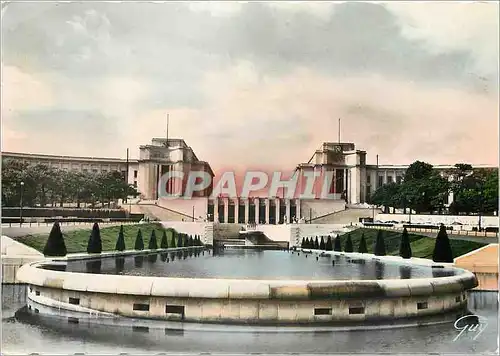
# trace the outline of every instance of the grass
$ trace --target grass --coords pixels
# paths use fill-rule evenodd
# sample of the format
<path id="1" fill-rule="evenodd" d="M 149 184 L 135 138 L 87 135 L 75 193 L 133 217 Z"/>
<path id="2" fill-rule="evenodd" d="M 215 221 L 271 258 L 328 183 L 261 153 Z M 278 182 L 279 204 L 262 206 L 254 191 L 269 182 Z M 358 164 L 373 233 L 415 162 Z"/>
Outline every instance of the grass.
<path id="1" fill-rule="evenodd" d="M 146 223 L 148 224 L 123 225 L 126 251 L 134 248 L 137 232 L 139 228 L 141 230 L 145 248 L 147 248 L 152 231 L 155 230 L 158 247 L 160 246 L 161 239 L 163 235 L 163 231 L 166 230 L 169 246 L 172 247 L 172 242 L 173 238 L 176 233 L 173 229 L 165 229 L 158 223 Z M 68 253 L 86 253 L 87 245 L 91 230 L 91 226 L 87 229 L 81 229 L 63 232 L 66 246 Z M 114 251 L 120 228 L 120 226 L 105 227 L 100 229 L 103 251 Z M 17 238 L 16 241 L 20 242 L 37 250 L 43 252 L 49 233 L 44 234 L 35 234 Z"/>
<path id="2" fill-rule="evenodd" d="M 409 233 L 409 237 L 412 251 L 412 256 L 422 258 L 432 258 L 435 242 L 434 238 Z M 373 253 L 376 238 L 378 230 L 375 229 L 359 228 L 350 233 L 354 248 L 354 252 L 358 250 L 361 235 L 364 233 L 369 253 Z M 471 241 L 450 239 L 450 242 L 454 258 L 479 248 L 487 244 Z M 386 247 L 387 255 L 399 255 L 399 248 L 401 237 L 401 232 L 382 230 Z M 341 235 L 342 248 L 344 249 L 345 243 L 347 238 L 347 234 Z"/>

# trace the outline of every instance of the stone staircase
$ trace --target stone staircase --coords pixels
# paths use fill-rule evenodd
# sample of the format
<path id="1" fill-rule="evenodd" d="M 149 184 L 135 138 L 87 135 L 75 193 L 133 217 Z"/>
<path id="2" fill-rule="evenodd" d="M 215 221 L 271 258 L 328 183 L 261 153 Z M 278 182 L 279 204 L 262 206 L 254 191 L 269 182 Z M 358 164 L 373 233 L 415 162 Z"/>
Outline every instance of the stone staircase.
<path id="1" fill-rule="evenodd" d="M 353 224 L 358 223 L 360 218 L 370 218 L 375 215 L 381 212 L 381 210 L 377 209 L 374 210 L 370 208 L 346 208 L 345 210 L 331 213 L 326 215 L 315 218 L 313 218 L 311 222 L 314 224 Z"/>
<path id="2" fill-rule="evenodd" d="M 191 221 L 192 217 L 182 213 L 176 211 L 153 204 L 147 204 L 142 203 L 138 204 L 130 205 L 132 213 L 139 213 L 143 214 L 147 217 L 154 220 L 167 221 Z"/>
<path id="3" fill-rule="evenodd" d="M 217 223 L 215 224 L 214 225 L 214 239 L 220 240 L 235 239 L 239 239 L 240 237 L 240 233 L 238 232 L 242 231 L 243 225 L 241 224 L 218 223 Z"/>

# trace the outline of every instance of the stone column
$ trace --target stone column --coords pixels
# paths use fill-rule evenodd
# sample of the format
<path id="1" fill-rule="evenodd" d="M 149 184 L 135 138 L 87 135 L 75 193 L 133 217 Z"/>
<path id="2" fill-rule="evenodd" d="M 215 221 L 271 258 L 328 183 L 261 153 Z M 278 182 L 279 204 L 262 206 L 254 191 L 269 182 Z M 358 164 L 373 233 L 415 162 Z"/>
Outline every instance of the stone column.
<path id="1" fill-rule="evenodd" d="M 248 224 L 249 220 L 249 199 L 251 198 L 245 198 L 245 224 Z"/>
<path id="2" fill-rule="evenodd" d="M 225 197 L 223 198 L 224 204 L 224 222 L 226 223 L 228 222 L 229 204 L 229 198 Z"/>
<path id="3" fill-rule="evenodd" d="M 220 198 L 216 197 L 214 199 L 214 222 L 218 222 L 220 221 L 219 216 L 219 199 Z"/>
<path id="4" fill-rule="evenodd" d="M 387 170 L 385 170 L 384 173 L 384 182 L 383 180 L 384 184 L 385 184 L 389 183 L 387 181 Z"/>
<path id="5" fill-rule="evenodd" d="M 239 198 L 237 198 L 234 200 L 235 204 L 235 211 L 234 215 L 235 219 L 235 223 L 238 224 L 239 222 Z"/>
<path id="6" fill-rule="evenodd" d="M 275 224 L 279 224 L 281 219 L 280 212 L 280 200 L 279 198 L 275 198 L 275 209 L 276 213 Z"/>
<path id="7" fill-rule="evenodd" d="M 255 216 L 256 224 L 259 224 L 260 220 L 260 202 L 259 198 L 256 198 L 252 201 L 254 201 L 255 209 Z"/>
<path id="8" fill-rule="evenodd" d="M 269 222 L 270 216 L 270 202 L 269 198 L 266 198 L 265 201 L 266 211 L 266 215 L 265 220 L 266 224 L 267 224 L 271 223 Z"/>
<path id="9" fill-rule="evenodd" d="M 334 169 L 333 170 L 333 183 L 332 181 L 333 187 L 333 192 L 335 195 L 335 199 L 338 199 L 337 196 L 338 193 L 336 189 L 336 184 L 337 178 L 336 171 L 338 170 Z"/>
<path id="10" fill-rule="evenodd" d="M 301 215 L 301 201 L 300 199 L 296 199 L 296 216 L 297 222 L 300 221 Z"/>
<path id="11" fill-rule="evenodd" d="M 285 203 L 286 205 L 286 221 L 287 223 L 291 223 L 291 218 L 290 214 L 291 214 L 290 210 L 291 206 L 291 202 L 290 199 L 286 199 Z"/>

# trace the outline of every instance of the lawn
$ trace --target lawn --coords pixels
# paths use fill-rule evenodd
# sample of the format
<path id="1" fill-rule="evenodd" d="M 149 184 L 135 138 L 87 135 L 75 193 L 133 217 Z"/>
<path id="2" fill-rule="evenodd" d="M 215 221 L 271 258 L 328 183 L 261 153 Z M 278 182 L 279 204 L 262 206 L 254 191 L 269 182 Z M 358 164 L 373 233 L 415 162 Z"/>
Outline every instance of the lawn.
<path id="1" fill-rule="evenodd" d="M 428 258 L 432 258 L 435 243 L 435 239 L 410 233 L 409 235 L 413 257 Z M 357 252 L 362 233 L 364 233 L 369 253 L 373 253 L 376 238 L 378 230 L 375 229 L 359 228 L 350 233 L 354 248 Z M 454 258 L 479 248 L 487 244 L 482 243 L 462 240 L 450 239 L 450 242 Z M 399 247 L 402 233 L 393 231 L 382 230 L 386 247 L 387 255 L 399 255 Z M 342 248 L 344 248 L 347 236 L 347 234 L 340 235 L 341 239 Z"/>
<path id="2" fill-rule="evenodd" d="M 176 232 L 172 229 L 165 229 L 158 223 L 150 223 L 146 224 L 123 225 L 124 231 L 125 245 L 126 249 L 133 249 L 138 230 L 140 229 L 142 233 L 145 248 L 147 248 L 152 231 L 155 231 L 157 242 L 159 247 L 163 234 L 163 230 L 167 231 L 167 236 L 170 248 L 172 245 L 172 239 Z M 68 253 L 79 253 L 86 252 L 88 240 L 91 232 L 91 226 L 87 229 L 82 229 L 63 232 L 66 246 Z M 101 234 L 102 246 L 102 251 L 111 251 L 115 250 L 115 246 L 120 228 L 120 226 L 105 227 L 100 229 Z M 16 238 L 16 240 L 37 250 L 42 252 L 48 237 L 48 233 L 44 234 L 37 234 Z"/>

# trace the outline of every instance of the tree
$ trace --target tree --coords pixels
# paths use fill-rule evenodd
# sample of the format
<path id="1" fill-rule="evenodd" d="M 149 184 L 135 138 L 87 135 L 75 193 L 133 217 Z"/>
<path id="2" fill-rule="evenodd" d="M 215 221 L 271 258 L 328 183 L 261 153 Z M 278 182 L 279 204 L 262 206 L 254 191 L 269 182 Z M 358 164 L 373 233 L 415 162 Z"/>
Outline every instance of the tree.
<path id="1" fill-rule="evenodd" d="M 184 247 L 183 242 L 184 239 L 183 235 L 185 234 L 182 233 L 180 233 L 178 234 L 177 247 Z"/>
<path id="2" fill-rule="evenodd" d="M 168 247 L 168 240 L 166 230 L 163 230 L 163 233 L 162 238 L 160 243 L 160 247 L 163 249 L 167 249 Z"/>
<path id="3" fill-rule="evenodd" d="M 325 249 L 328 251 L 332 251 L 333 249 L 333 245 L 331 236 L 328 236 L 327 241 L 325 245 Z"/>
<path id="4" fill-rule="evenodd" d="M 325 250 L 325 245 L 324 238 L 325 237 L 321 236 L 321 241 L 319 246 L 320 250 Z"/>
<path id="5" fill-rule="evenodd" d="M 401 236 L 401 240 L 399 253 L 402 258 L 408 259 L 412 257 L 412 253 L 411 246 L 408 233 L 406 228 L 404 228 L 404 229 Z"/>
<path id="6" fill-rule="evenodd" d="M 350 252 L 350 253 L 354 252 L 353 245 L 350 233 L 348 233 L 347 236 L 347 238 L 345 246 L 345 252 Z"/>
<path id="7" fill-rule="evenodd" d="M 152 250 L 156 250 L 158 248 L 156 236 L 155 230 L 153 229 L 151 233 L 150 239 L 149 242 L 148 249 Z"/>
<path id="8" fill-rule="evenodd" d="M 137 250 L 144 250 L 144 243 L 141 230 L 139 228 L 138 230 L 135 242 L 134 249 Z"/>
<path id="9" fill-rule="evenodd" d="M 358 252 L 361 253 L 368 253 L 367 246 L 364 233 L 362 233 L 359 245 Z"/>
<path id="10" fill-rule="evenodd" d="M 441 224 L 439 232 L 436 238 L 436 240 L 433 255 L 433 262 L 440 262 L 453 263 L 453 255 L 450 243 L 445 226 Z"/>
<path id="11" fill-rule="evenodd" d="M 169 247 L 174 248 L 176 248 L 176 242 L 178 234 L 176 230 L 172 230 L 171 246 Z"/>
<path id="12" fill-rule="evenodd" d="M 337 235 L 334 242 L 334 251 L 341 252 L 342 250 L 341 244 L 341 240 L 340 235 Z"/>
<path id="13" fill-rule="evenodd" d="M 315 249 L 319 249 L 319 243 L 317 235 L 314 242 L 314 244 L 313 248 Z"/>
<path id="14" fill-rule="evenodd" d="M 377 256 L 385 256 L 386 254 L 386 250 L 383 233 L 382 230 L 378 230 L 377 234 L 376 241 L 374 249 L 374 254 Z"/>
<path id="15" fill-rule="evenodd" d="M 96 223 L 94 223 L 89 240 L 87 248 L 87 252 L 90 253 L 101 253 L 102 251 L 102 243 L 100 233 L 99 225 Z"/>
<path id="16" fill-rule="evenodd" d="M 405 181 L 407 182 L 415 180 L 420 180 L 428 178 L 433 172 L 433 166 L 430 164 L 423 162 L 417 160 L 409 166 L 406 170 L 404 177 Z"/>
<path id="17" fill-rule="evenodd" d="M 125 246 L 124 235 L 123 226 L 124 225 L 120 226 L 120 230 L 119 232 L 117 241 L 115 246 L 115 250 L 120 251 L 124 251 L 126 247 Z"/>
<path id="18" fill-rule="evenodd" d="M 63 235 L 61 231 L 59 223 L 55 222 L 51 230 L 45 246 L 43 252 L 45 256 L 57 257 L 66 256 L 67 252 Z"/>
<path id="19" fill-rule="evenodd" d="M 188 246 L 195 246 L 194 241 L 192 235 L 189 235 L 188 242 Z"/>

